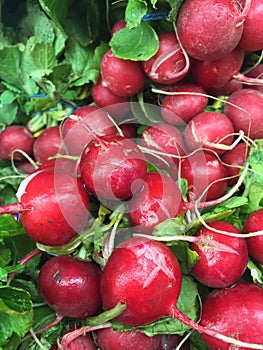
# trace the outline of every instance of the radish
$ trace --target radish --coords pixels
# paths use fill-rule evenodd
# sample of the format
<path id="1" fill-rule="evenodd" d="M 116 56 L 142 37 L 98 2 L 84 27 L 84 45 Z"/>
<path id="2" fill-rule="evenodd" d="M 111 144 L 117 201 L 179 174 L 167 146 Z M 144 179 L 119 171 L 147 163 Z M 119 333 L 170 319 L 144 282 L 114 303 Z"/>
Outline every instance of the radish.
<path id="1" fill-rule="evenodd" d="M 179 161 L 180 157 L 185 154 L 185 149 L 186 149 L 183 136 L 180 130 L 174 126 L 163 122 L 159 122 L 149 126 L 142 132 L 140 139 L 140 145 L 142 146 L 147 160 L 151 163 L 158 168 L 165 170 L 169 172 L 173 178 L 177 179 L 178 172 L 177 168 Z"/>
<path id="2" fill-rule="evenodd" d="M 229 81 L 229 82 L 222 86 L 218 88 L 210 88 L 208 89 L 208 93 L 214 96 L 228 96 L 234 92 L 243 88 L 243 85 L 241 81 L 239 81 L 235 78 L 234 78 Z"/>
<path id="3" fill-rule="evenodd" d="M 61 127 L 62 137 L 64 143 L 70 155 L 79 156 L 85 147 L 96 135 L 101 136 L 108 135 L 112 135 L 116 134 L 116 129 L 112 122 L 109 118 L 107 112 L 100 107 L 88 105 L 77 108 L 74 113 L 64 120 Z"/>
<path id="4" fill-rule="evenodd" d="M 63 350 L 97 350 L 97 346 L 96 346 L 91 334 L 88 333 L 84 335 L 81 335 L 75 339 L 67 345 L 67 348 L 63 348 Z M 52 346 L 50 350 L 59 350 L 62 348 L 59 348 L 57 344 L 56 344 Z"/>
<path id="5" fill-rule="evenodd" d="M 205 300 L 202 307 L 202 312 L 200 324 L 203 326 L 226 335 L 233 337 L 241 341 L 250 343 L 255 342 L 259 345 L 258 346 L 254 345 L 254 349 L 258 349 L 262 348 L 263 340 L 263 335 L 262 331 L 263 323 L 263 289 L 258 286 L 251 283 L 237 283 L 236 285 L 226 288 L 212 291 Z M 236 348 L 244 350 L 249 348 L 248 346 L 232 347 L 228 344 L 222 341 L 204 334 L 202 334 L 203 339 L 210 350 L 228 350 L 231 348 Z"/>
<path id="6" fill-rule="evenodd" d="M 33 151 L 34 138 L 32 134 L 25 127 L 16 125 L 6 126 L 0 133 L 0 159 L 12 160 L 11 158 L 15 160 L 20 160 L 25 158 L 23 152 L 28 155 L 32 155 Z"/>
<path id="7" fill-rule="evenodd" d="M 204 110 L 207 105 L 208 101 L 208 97 L 206 95 L 206 91 L 199 85 L 195 83 L 182 83 L 168 90 L 175 93 L 173 94 L 165 96 L 162 102 L 161 108 L 161 112 L 164 120 L 168 123 L 172 124 L 176 126 L 185 126 L 185 123 L 187 123 L 196 115 Z M 189 92 L 189 94 L 186 93 Z"/>
<path id="8" fill-rule="evenodd" d="M 238 44 L 241 38 L 243 29 L 243 22 L 249 9 L 251 0 L 247 0 L 243 11 L 241 11 L 239 0 L 186 0 L 183 4 L 178 15 L 177 22 L 178 35 L 182 44 L 188 55 L 195 59 L 203 61 L 208 60 L 216 60 L 221 58 L 233 51 Z"/>
<path id="9" fill-rule="evenodd" d="M 116 331 L 111 327 L 103 328 L 96 331 L 97 342 L 99 346 L 100 350 L 124 350 L 122 349 L 131 350 L 157 350 L 161 340 L 161 335 L 149 336 L 143 333 L 139 329 L 135 329 L 127 332 Z"/>
<path id="10" fill-rule="evenodd" d="M 233 51 L 225 55 L 221 58 L 212 61 L 206 60 L 205 61 L 195 60 L 192 61 L 191 69 L 191 73 L 197 83 L 198 83 L 206 89 L 214 88 L 217 89 L 222 87 L 229 83 L 234 76 L 239 73 L 243 63 L 245 54 L 244 50 L 237 46 Z"/>
<path id="11" fill-rule="evenodd" d="M 118 126 L 120 129 L 123 136 L 127 138 L 134 139 L 137 137 L 137 133 L 138 125 L 134 123 L 130 122 L 125 122 L 118 125 Z"/>
<path id="12" fill-rule="evenodd" d="M 244 345 L 255 347 L 255 345 L 242 342 L 231 337 L 231 333 L 226 336 L 220 334 L 220 330 L 212 330 L 209 322 L 205 327 L 195 322 L 182 313 L 176 306 L 180 292 L 181 287 L 182 277 L 180 266 L 177 259 L 170 249 L 163 243 L 144 238 L 133 237 L 119 244 L 110 256 L 101 275 L 101 293 L 103 304 L 106 309 L 110 309 L 120 302 L 126 305 L 126 309 L 115 319 L 125 324 L 136 327 L 154 322 L 165 316 L 170 316 L 175 318 L 201 333 L 206 334 L 216 341 L 219 339 L 227 343 L 229 350 L 229 342 L 237 346 Z M 252 337 L 262 344 L 262 336 L 261 332 L 263 319 L 262 316 L 262 301 L 261 306 L 257 305 L 260 311 L 253 317 L 259 319 L 257 326 L 257 333 L 260 337 Z M 253 323 L 245 325 L 247 329 L 254 329 Z M 246 299 L 252 300 L 250 293 L 246 293 Z M 233 312 L 232 317 L 228 315 L 227 321 L 232 322 Z M 259 293 L 262 300 L 262 291 L 259 287 L 255 287 L 260 289 Z M 263 349 L 263 345 L 259 345 L 257 349 Z M 226 318 L 222 318 L 222 323 L 226 322 Z M 238 316 L 238 309 L 233 315 Z M 239 302 L 243 302 L 243 298 L 239 298 Z M 220 320 L 220 312 L 216 319 Z M 243 321 L 244 316 L 239 319 Z"/>
<path id="13" fill-rule="evenodd" d="M 228 99 L 224 107 L 224 112 L 229 118 L 232 122 L 236 132 L 243 130 L 246 135 L 252 139 L 263 138 L 263 118 L 262 114 L 263 104 L 263 93 L 254 89 L 247 88 L 243 88 L 231 94 Z"/>
<path id="14" fill-rule="evenodd" d="M 189 65 L 186 61 L 185 57 L 178 42 L 174 33 L 168 32 L 159 32 L 158 35 L 159 42 L 159 46 L 158 50 L 155 55 L 148 60 L 142 61 L 142 65 L 144 70 L 146 74 L 152 81 L 163 84 L 170 85 L 174 84 L 178 81 L 185 77 L 189 70 Z"/>
<path id="15" fill-rule="evenodd" d="M 255 232 L 263 230 L 263 209 L 258 209 L 250 214 L 245 221 L 243 228 L 243 233 Z M 261 264 L 263 264 L 263 235 L 259 235 L 259 236 L 250 237 L 246 239 L 249 253 L 250 256 L 254 259 Z"/>
<path id="16" fill-rule="evenodd" d="M 248 261 L 248 250 L 246 242 L 243 238 L 229 236 L 215 232 L 203 226 L 197 233 L 196 236 L 201 238 L 201 243 L 192 243 L 191 249 L 198 253 L 199 259 L 194 265 L 191 270 L 192 275 L 202 284 L 214 288 L 222 288 L 227 287 L 237 282 L 242 276 L 246 269 Z M 224 221 L 210 222 L 209 227 L 227 232 L 236 233 L 240 234 L 241 232 L 232 225 Z"/>
<path id="17" fill-rule="evenodd" d="M 77 318 L 81 318 L 95 314 L 101 308 L 100 284 L 101 272 L 99 268 L 95 263 L 86 261 L 79 260 L 71 256 L 55 256 L 46 261 L 40 270 L 38 278 L 38 287 L 40 295 L 42 296 L 47 303 L 59 316 Z"/>
<path id="18" fill-rule="evenodd" d="M 140 91 L 143 87 L 145 82 L 145 76 L 140 62 L 133 61 L 129 60 L 125 60 L 114 56 L 111 49 L 104 54 L 102 59 L 101 66 L 101 75 L 103 84 L 111 90 L 115 94 L 119 96 L 125 97 L 129 97 L 134 95 Z"/>
<path id="19" fill-rule="evenodd" d="M 67 171 L 72 173 L 73 174 L 77 174 L 77 163 L 75 160 L 68 158 L 61 157 L 59 158 L 53 158 L 46 161 L 40 165 L 39 166 L 37 170 L 52 169 L 57 169 L 57 168 L 66 170 Z"/>
<path id="20" fill-rule="evenodd" d="M 128 204 L 128 214 L 131 225 L 136 232 L 151 233 L 155 225 L 169 218 L 176 217 L 180 215 L 183 211 L 183 199 L 179 188 L 174 180 L 167 175 L 157 172 L 149 172 L 145 177 L 144 182 L 144 186 L 141 191 L 135 194 Z"/>
<path id="21" fill-rule="evenodd" d="M 59 246 L 67 243 L 83 229 L 87 221 L 89 205 L 89 195 L 82 185 L 81 180 L 64 170 L 56 169 L 48 169 L 35 172 L 25 178 L 21 183 L 17 193 L 18 202 L 0 207 L 0 214 L 14 213 L 19 211 L 21 221 L 28 235 L 35 241 L 42 244 L 52 246 Z"/>
<path id="22" fill-rule="evenodd" d="M 186 179 L 188 182 L 188 196 L 190 201 L 200 200 L 205 201 L 205 200 L 209 201 L 220 197 L 225 194 L 227 187 L 227 172 L 225 167 L 218 158 L 211 154 L 207 154 L 199 151 L 191 155 L 186 158 L 182 159 L 181 166 L 181 177 Z"/>
<path id="23" fill-rule="evenodd" d="M 112 117 L 119 120 L 121 118 L 130 111 L 130 103 L 129 105 L 130 98 L 128 97 L 124 97 L 118 96 L 111 91 L 108 87 L 103 84 L 101 77 L 96 83 L 92 85 L 91 91 L 92 97 L 97 106 L 100 107 L 104 108 L 110 115 Z"/>
<path id="24" fill-rule="evenodd" d="M 246 19 L 244 23 L 242 35 L 239 45 L 247 51 L 258 51 L 263 49 L 263 8 L 261 0 L 252 0 L 250 8 L 247 14 Z"/>
<path id="25" fill-rule="evenodd" d="M 99 197 L 113 200 L 129 198 L 136 189 L 138 190 L 142 185 L 139 180 L 143 180 L 147 171 L 147 166 L 144 155 L 137 145 L 131 140 L 125 137 L 117 135 L 118 136 L 105 136 L 90 142 L 84 150 L 81 156 L 79 164 L 79 169 L 82 180 L 90 193 Z"/>
<path id="26" fill-rule="evenodd" d="M 242 142 L 238 144 L 234 147 L 234 148 L 224 153 L 221 157 L 223 164 L 225 165 L 228 177 L 232 177 L 228 179 L 228 184 L 229 186 L 233 186 L 238 181 L 238 177 L 244 163 L 247 158 L 249 151 L 250 148 L 246 143 Z"/>
<path id="27" fill-rule="evenodd" d="M 187 146 L 191 151 L 195 150 L 199 148 L 203 148 L 215 151 L 218 155 L 222 154 L 228 150 L 229 146 L 233 143 L 234 139 L 234 127 L 230 119 L 224 114 L 219 112 L 210 111 L 206 111 L 198 114 L 190 120 L 186 127 L 184 131 L 184 136 L 185 142 Z"/>
<path id="28" fill-rule="evenodd" d="M 53 126 L 44 130 L 36 139 L 33 146 L 33 153 L 34 157 L 37 162 L 43 163 L 49 159 L 51 157 L 59 153 L 61 154 L 65 154 L 66 153 L 64 148 L 62 144 L 62 142 L 60 130 L 60 126 Z"/>

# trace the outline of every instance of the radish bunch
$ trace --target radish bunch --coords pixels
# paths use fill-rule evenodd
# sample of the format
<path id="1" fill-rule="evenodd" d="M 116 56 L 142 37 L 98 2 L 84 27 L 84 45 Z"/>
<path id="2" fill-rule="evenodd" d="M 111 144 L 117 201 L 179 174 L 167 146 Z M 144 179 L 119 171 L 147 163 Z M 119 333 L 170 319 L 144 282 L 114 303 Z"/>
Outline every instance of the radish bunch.
<path id="1" fill-rule="evenodd" d="M 249 56 L 262 50 L 263 9 L 259 0 L 236 1 L 228 0 L 185 0 L 181 6 L 175 23 L 167 29 L 157 26 L 158 50 L 147 60 L 120 59 L 110 47 L 102 57 L 99 78 L 92 84 L 88 103 L 77 107 L 56 125 L 34 134 L 29 125 L 5 127 L 0 134 L 0 158 L 22 169 L 22 180 L 17 192 L 17 202 L 0 206 L 0 215 L 11 214 L 18 218 L 27 235 L 36 245 L 38 250 L 33 255 L 41 254 L 37 284 L 40 297 L 56 315 L 55 320 L 35 332 L 39 334 L 61 322 L 64 327 L 52 349 L 95 349 L 106 350 L 171 349 L 184 339 L 187 332 L 155 332 L 155 325 L 167 319 L 177 319 L 187 327 L 200 333 L 202 344 L 210 349 L 263 349 L 263 292 L 260 276 L 255 280 L 248 272 L 249 263 L 262 271 L 263 257 L 263 207 L 259 199 L 257 211 L 249 207 L 251 184 L 246 178 L 246 171 L 250 170 L 251 152 L 263 137 L 263 116 L 262 69 L 259 63 L 244 75 L 242 70 Z M 183 280 L 187 277 L 200 288 L 199 322 L 186 315 L 179 306 Z M 122 17 L 112 28 L 111 37 L 127 26 Z M 231 204 L 238 196 L 246 200 L 246 204 Z M 191 334 L 184 344 L 186 349 L 191 349 Z M 78 321 L 78 326 L 70 330 L 65 326 Z M 259 175 L 261 169 L 256 167 L 252 172 Z"/>

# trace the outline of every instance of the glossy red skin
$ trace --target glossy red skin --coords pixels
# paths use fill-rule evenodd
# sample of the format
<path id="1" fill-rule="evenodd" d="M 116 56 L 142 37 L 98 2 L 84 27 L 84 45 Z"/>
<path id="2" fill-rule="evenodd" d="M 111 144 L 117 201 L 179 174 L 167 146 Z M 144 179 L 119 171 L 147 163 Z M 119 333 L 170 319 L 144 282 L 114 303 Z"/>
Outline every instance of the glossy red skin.
<path id="1" fill-rule="evenodd" d="M 136 185 L 136 180 L 143 180 L 147 171 L 147 165 L 143 154 L 137 145 L 130 139 L 118 135 L 116 136 L 107 136 L 91 142 L 85 149 L 81 157 L 79 165 L 79 169 L 82 180 L 87 188 L 89 192 L 100 197 L 108 199 L 124 199 L 130 197 L 137 186 Z M 137 190 L 143 185 L 137 183 L 139 187 Z M 133 188 L 133 184 L 135 184 L 135 188 Z"/>
<path id="2" fill-rule="evenodd" d="M 227 180 L 221 180 L 227 176 L 226 168 L 222 164 L 214 155 L 201 152 L 196 152 L 196 153 L 182 160 L 181 169 L 181 177 L 187 179 L 189 187 L 188 196 L 193 200 L 194 200 L 200 197 L 209 184 L 216 180 L 220 180 L 214 183 L 209 188 L 202 197 L 202 201 L 208 200 L 212 200 L 220 197 L 225 194 L 227 187 Z"/>
<path id="3" fill-rule="evenodd" d="M 127 122 L 127 123 L 124 122 L 123 124 L 119 124 L 118 126 L 121 130 L 124 136 L 131 139 L 135 139 L 137 136 L 137 125 L 135 123 L 131 123 Z"/>
<path id="4" fill-rule="evenodd" d="M 263 49 L 263 4 L 261 0 L 252 0 L 251 5 L 245 20 L 244 25 L 242 36 L 239 45 L 247 51 L 258 51 Z"/>
<path id="5" fill-rule="evenodd" d="M 238 177 L 242 167 L 248 155 L 249 150 L 249 146 L 245 143 L 243 142 L 241 143 L 240 143 L 231 150 L 230 150 L 223 154 L 221 158 L 224 164 L 227 164 L 226 169 L 229 177 L 230 176 L 234 176 L 234 178 L 228 180 L 229 187 L 233 185 L 238 181 Z"/>
<path id="6" fill-rule="evenodd" d="M 244 60 L 245 53 L 244 50 L 237 46 L 233 51 L 221 58 L 213 61 L 207 61 L 193 60 L 191 66 L 191 73 L 196 81 L 202 86 L 206 89 L 215 88 L 220 88 L 227 84 L 233 77 L 235 75 L 239 73 Z"/>
<path id="7" fill-rule="evenodd" d="M 263 235 L 252 237 L 246 239 L 249 253 L 250 256 L 258 262 L 262 264 L 263 264 Z M 258 209 L 260 210 L 255 211 L 249 215 L 244 224 L 243 231 L 245 233 L 255 232 L 258 231 L 263 230 L 263 209 Z"/>
<path id="8" fill-rule="evenodd" d="M 190 120 L 185 129 L 184 134 L 185 143 L 191 152 L 199 148 L 203 148 L 208 149 L 214 151 L 219 155 L 223 154 L 227 150 L 222 150 L 219 148 L 214 147 L 209 143 L 218 144 L 223 144 L 227 146 L 231 145 L 234 140 L 233 132 L 234 134 L 234 127 L 230 119 L 224 114 L 219 112 L 210 111 L 206 111 L 198 114 Z"/>
<path id="9" fill-rule="evenodd" d="M 178 95 L 166 95 L 162 101 L 161 112 L 163 117 L 166 122 L 178 126 L 184 126 L 188 122 L 196 115 L 204 110 L 208 102 L 208 98 L 205 96 L 200 96 L 192 94 L 186 94 Z M 185 92 L 206 94 L 206 92 L 200 85 L 192 83 L 182 83 L 171 89 L 172 92 Z"/>
<path id="10" fill-rule="evenodd" d="M 67 349 L 68 350 L 97 350 L 97 347 L 94 342 L 90 334 L 88 333 L 85 335 L 83 335 L 78 337 L 68 344 Z M 57 344 L 54 344 L 50 350 L 59 350 Z"/>
<path id="11" fill-rule="evenodd" d="M 128 60 L 121 59 L 114 56 L 111 49 L 105 53 L 102 59 L 101 66 L 101 73 L 103 84 L 109 88 L 113 93 L 119 96 L 125 97 L 129 97 L 134 95 L 140 91 L 143 87 L 145 82 L 145 75 L 141 66 L 140 62 Z"/>
<path id="12" fill-rule="evenodd" d="M 179 157 L 185 154 L 185 148 L 186 150 L 184 139 L 181 131 L 174 126 L 164 122 L 159 122 L 149 126 L 145 129 L 141 135 L 140 140 L 140 145 L 148 149 L 152 150 L 156 150 L 165 154 L 170 154 L 176 157 L 161 155 L 163 154 L 157 154 L 158 158 L 153 155 L 145 152 L 146 159 L 155 166 L 160 169 L 167 170 L 176 180 L 178 175 L 178 171 L 177 167 L 179 162 Z M 161 160 L 160 157 L 164 159 L 164 161 Z"/>
<path id="13" fill-rule="evenodd" d="M 231 52 L 238 44 L 242 34 L 243 26 L 241 22 L 242 17 L 238 3 L 230 0 L 201 0 L 186 0 L 180 10 L 177 20 L 177 24 L 178 34 L 182 44 L 187 53 L 193 58 L 200 60 L 215 60 L 220 58 Z"/>
<path id="14" fill-rule="evenodd" d="M 104 85 L 102 79 L 100 78 L 96 83 L 92 85 L 91 92 L 93 100 L 96 104 L 98 106 L 103 108 L 108 111 L 111 117 L 113 118 L 117 118 L 118 119 L 122 117 L 130 111 L 130 98 L 128 97 L 124 97 L 118 96 L 111 91 L 108 87 Z"/>
<path id="15" fill-rule="evenodd" d="M 236 91 L 229 96 L 228 101 L 230 103 L 226 103 L 224 109 L 224 113 L 229 117 L 233 124 L 236 132 L 243 130 L 246 135 L 252 139 L 263 138 L 263 117 L 262 113 L 263 105 L 263 92 L 258 91 L 254 89 L 247 88 L 243 88 L 237 91 Z"/>
<path id="16" fill-rule="evenodd" d="M 196 234 L 197 237 L 202 237 L 202 243 L 193 243 L 190 248 L 199 254 L 199 260 L 194 265 L 191 270 L 192 275 L 202 284 L 214 288 L 222 288 L 227 287 L 237 282 L 242 276 L 246 269 L 248 261 L 248 251 L 246 242 L 243 238 L 233 237 L 215 232 L 203 226 Z M 240 234 L 241 232 L 232 225 L 226 222 L 220 221 L 209 223 L 209 226 L 218 230 Z M 220 246 L 218 248 L 209 246 L 211 243 L 215 245 L 218 243 L 223 244 L 228 248 L 232 249 L 235 253 L 223 250 Z"/>
<path id="17" fill-rule="evenodd" d="M 101 306 L 100 285 L 101 271 L 95 263 L 86 261 L 79 260 L 71 256 L 56 256 L 51 258 L 41 267 L 38 279 L 38 284 L 39 292 L 44 299 L 53 310 L 63 317 L 82 318 L 86 316 L 90 316 L 97 312 Z"/>
<path id="18" fill-rule="evenodd" d="M 6 127 L 5 129 L 0 132 L 0 159 L 10 160 L 12 156 L 12 152 L 17 149 L 21 150 L 30 156 L 33 152 L 34 136 L 24 127 L 15 125 L 11 125 Z M 22 153 L 16 151 L 13 155 L 13 160 L 18 160 L 25 159 Z"/>
<path id="19" fill-rule="evenodd" d="M 127 332 L 115 331 L 111 328 L 104 328 L 96 331 L 97 341 L 99 346 L 101 350 L 124 350 L 122 349 L 129 350 L 157 350 L 159 344 L 161 340 L 161 335 L 156 335 L 151 337 L 139 331 L 139 329 L 134 329 L 133 331 Z"/>
<path id="20" fill-rule="evenodd" d="M 207 297 L 202 306 L 202 314 L 200 324 L 210 329 L 213 329 L 219 333 L 246 342 L 255 344 L 255 343 L 263 345 L 263 335 L 262 331 L 263 323 L 263 314 L 262 310 L 263 306 L 263 289 L 255 284 L 249 283 L 238 283 L 230 288 L 217 289 L 213 290 Z M 202 336 L 206 344 L 210 350 L 230 350 L 230 344 L 219 340 L 214 337 L 208 336 L 203 334 Z M 247 350 L 247 347 L 239 347 L 240 350 Z"/>
<path id="21" fill-rule="evenodd" d="M 89 196 L 79 179 L 64 170 L 58 170 L 49 169 L 42 170 L 30 175 L 33 177 L 27 185 L 26 190 L 21 197 L 21 201 L 27 210 L 21 213 L 21 221 L 28 235 L 35 241 L 44 245 L 59 246 L 67 243 L 83 229 L 87 221 L 89 205 Z"/>
<path id="22" fill-rule="evenodd" d="M 36 161 L 42 163 L 46 162 L 50 157 L 54 156 L 59 153 L 61 154 L 65 154 L 66 152 L 65 148 L 63 146 L 61 137 L 60 126 L 54 126 L 46 129 L 36 138 L 33 147 L 33 154 Z"/>
<path id="23" fill-rule="evenodd" d="M 88 105 L 80 107 L 73 112 L 68 118 L 66 118 L 62 124 L 61 130 L 62 136 L 63 141 L 70 155 L 79 156 L 82 152 L 85 147 L 96 135 L 99 136 L 112 135 L 116 134 L 116 129 L 113 123 L 108 117 L 107 112 L 101 108 L 97 106 L 92 106 Z M 79 120 L 75 119 L 79 116 Z"/>
<path id="24" fill-rule="evenodd" d="M 242 82 L 235 79 L 231 79 L 230 81 L 221 87 L 219 88 L 212 88 L 208 89 L 208 94 L 215 96 L 228 96 L 232 94 L 234 92 L 239 90 L 243 88 L 243 84 Z"/>
<path id="25" fill-rule="evenodd" d="M 183 212 L 183 199 L 179 188 L 174 180 L 170 177 L 168 175 L 157 172 L 149 172 L 144 179 L 145 183 L 143 189 L 139 192 L 135 194 L 128 204 L 128 214 L 131 225 L 136 232 L 151 233 L 155 226 L 167 219 L 176 217 Z"/>
<path id="26" fill-rule="evenodd" d="M 119 321 L 132 326 L 138 326 L 150 323 L 158 320 L 163 316 L 171 314 L 171 310 L 175 308 L 180 293 L 182 278 L 180 267 L 178 262 L 175 256 L 169 248 L 161 242 L 148 240 L 143 238 L 134 237 L 123 242 L 117 246 L 109 258 L 102 273 L 101 282 L 101 293 L 103 304 L 106 309 L 112 308 L 119 302 L 126 304 L 126 309 L 116 319 Z"/>
<path id="27" fill-rule="evenodd" d="M 152 81 L 163 84 L 168 85 L 174 84 L 180 80 L 186 75 L 188 71 L 183 71 L 186 65 L 185 58 L 176 38 L 175 34 L 172 32 L 159 32 L 158 35 L 159 42 L 159 46 L 158 50 L 155 55 L 148 60 L 142 61 L 142 65 L 144 70 L 146 74 Z M 167 59 L 157 68 L 155 72 L 153 70 L 153 66 L 161 56 L 173 51 L 176 50 L 172 56 Z"/>

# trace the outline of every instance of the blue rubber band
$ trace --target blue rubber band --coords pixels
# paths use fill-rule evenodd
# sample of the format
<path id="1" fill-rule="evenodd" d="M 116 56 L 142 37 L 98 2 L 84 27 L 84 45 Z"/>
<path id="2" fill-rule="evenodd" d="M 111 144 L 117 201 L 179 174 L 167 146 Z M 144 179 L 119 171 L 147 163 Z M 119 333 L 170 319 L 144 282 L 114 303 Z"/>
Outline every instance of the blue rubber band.
<path id="1" fill-rule="evenodd" d="M 155 20 L 162 20 L 166 19 L 169 13 L 167 12 L 154 12 L 156 13 L 146 14 L 142 17 L 143 22 L 144 21 Z"/>

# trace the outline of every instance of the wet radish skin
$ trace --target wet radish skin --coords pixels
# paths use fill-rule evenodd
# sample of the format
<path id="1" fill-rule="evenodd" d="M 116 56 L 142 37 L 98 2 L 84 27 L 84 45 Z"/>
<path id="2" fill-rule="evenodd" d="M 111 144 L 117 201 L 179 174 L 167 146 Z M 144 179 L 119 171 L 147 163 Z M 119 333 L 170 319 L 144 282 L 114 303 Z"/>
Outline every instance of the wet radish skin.
<path id="1" fill-rule="evenodd" d="M 263 230 L 263 209 L 258 209 L 249 215 L 246 220 L 244 224 L 243 231 L 245 233 L 255 232 Z M 258 235 L 260 236 L 257 236 L 246 238 L 248 248 L 250 256 L 254 259 L 261 264 L 263 264 L 263 235 Z"/>
<path id="2" fill-rule="evenodd" d="M 263 345 L 263 335 L 262 331 L 263 323 L 263 289 L 255 284 L 243 282 L 240 282 L 228 288 L 215 289 L 210 293 L 204 302 L 202 308 L 202 313 L 200 323 L 203 326 L 216 330 L 217 332 L 242 341 L 255 344 L 255 343 Z M 202 334 L 202 336 L 206 344 L 210 350 L 228 350 L 231 348 L 229 344 L 213 337 Z M 241 350 L 247 350 L 247 347 L 237 347 Z"/>
<path id="3" fill-rule="evenodd" d="M 38 279 L 38 284 L 39 292 L 50 307 L 60 315 L 75 318 L 81 318 L 93 315 L 101 307 L 100 282 L 101 271 L 95 263 L 76 259 L 71 256 L 56 256 L 49 259 L 41 268 Z"/>
<path id="4" fill-rule="evenodd" d="M 248 261 L 248 251 L 246 242 L 243 238 L 231 237 L 226 234 L 221 234 L 205 227 L 203 227 L 197 232 L 196 236 L 202 238 L 202 242 L 198 243 L 193 243 L 190 248 L 199 254 L 199 259 L 191 269 L 192 275 L 202 284 L 214 288 L 223 288 L 234 284 L 241 278 L 246 269 Z M 224 221 L 210 222 L 209 226 L 217 230 L 240 234 L 241 232 L 232 225 Z M 230 249 L 233 251 L 224 251 L 224 247 L 216 247 L 217 243 L 225 245 L 226 250 Z"/>
<path id="5" fill-rule="evenodd" d="M 171 313 L 171 308 L 176 305 L 180 293 L 182 278 L 180 267 L 178 262 L 175 256 L 167 246 L 160 242 L 150 240 L 136 237 L 134 237 L 119 244 L 110 256 L 102 273 L 101 282 L 101 294 L 104 307 L 108 309 L 112 308 L 119 302 L 126 304 L 127 308 L 117 318 L 117 320 L 131 326 L 137 326 L 147 324 L 158 320 L 162 317 Z"/>

